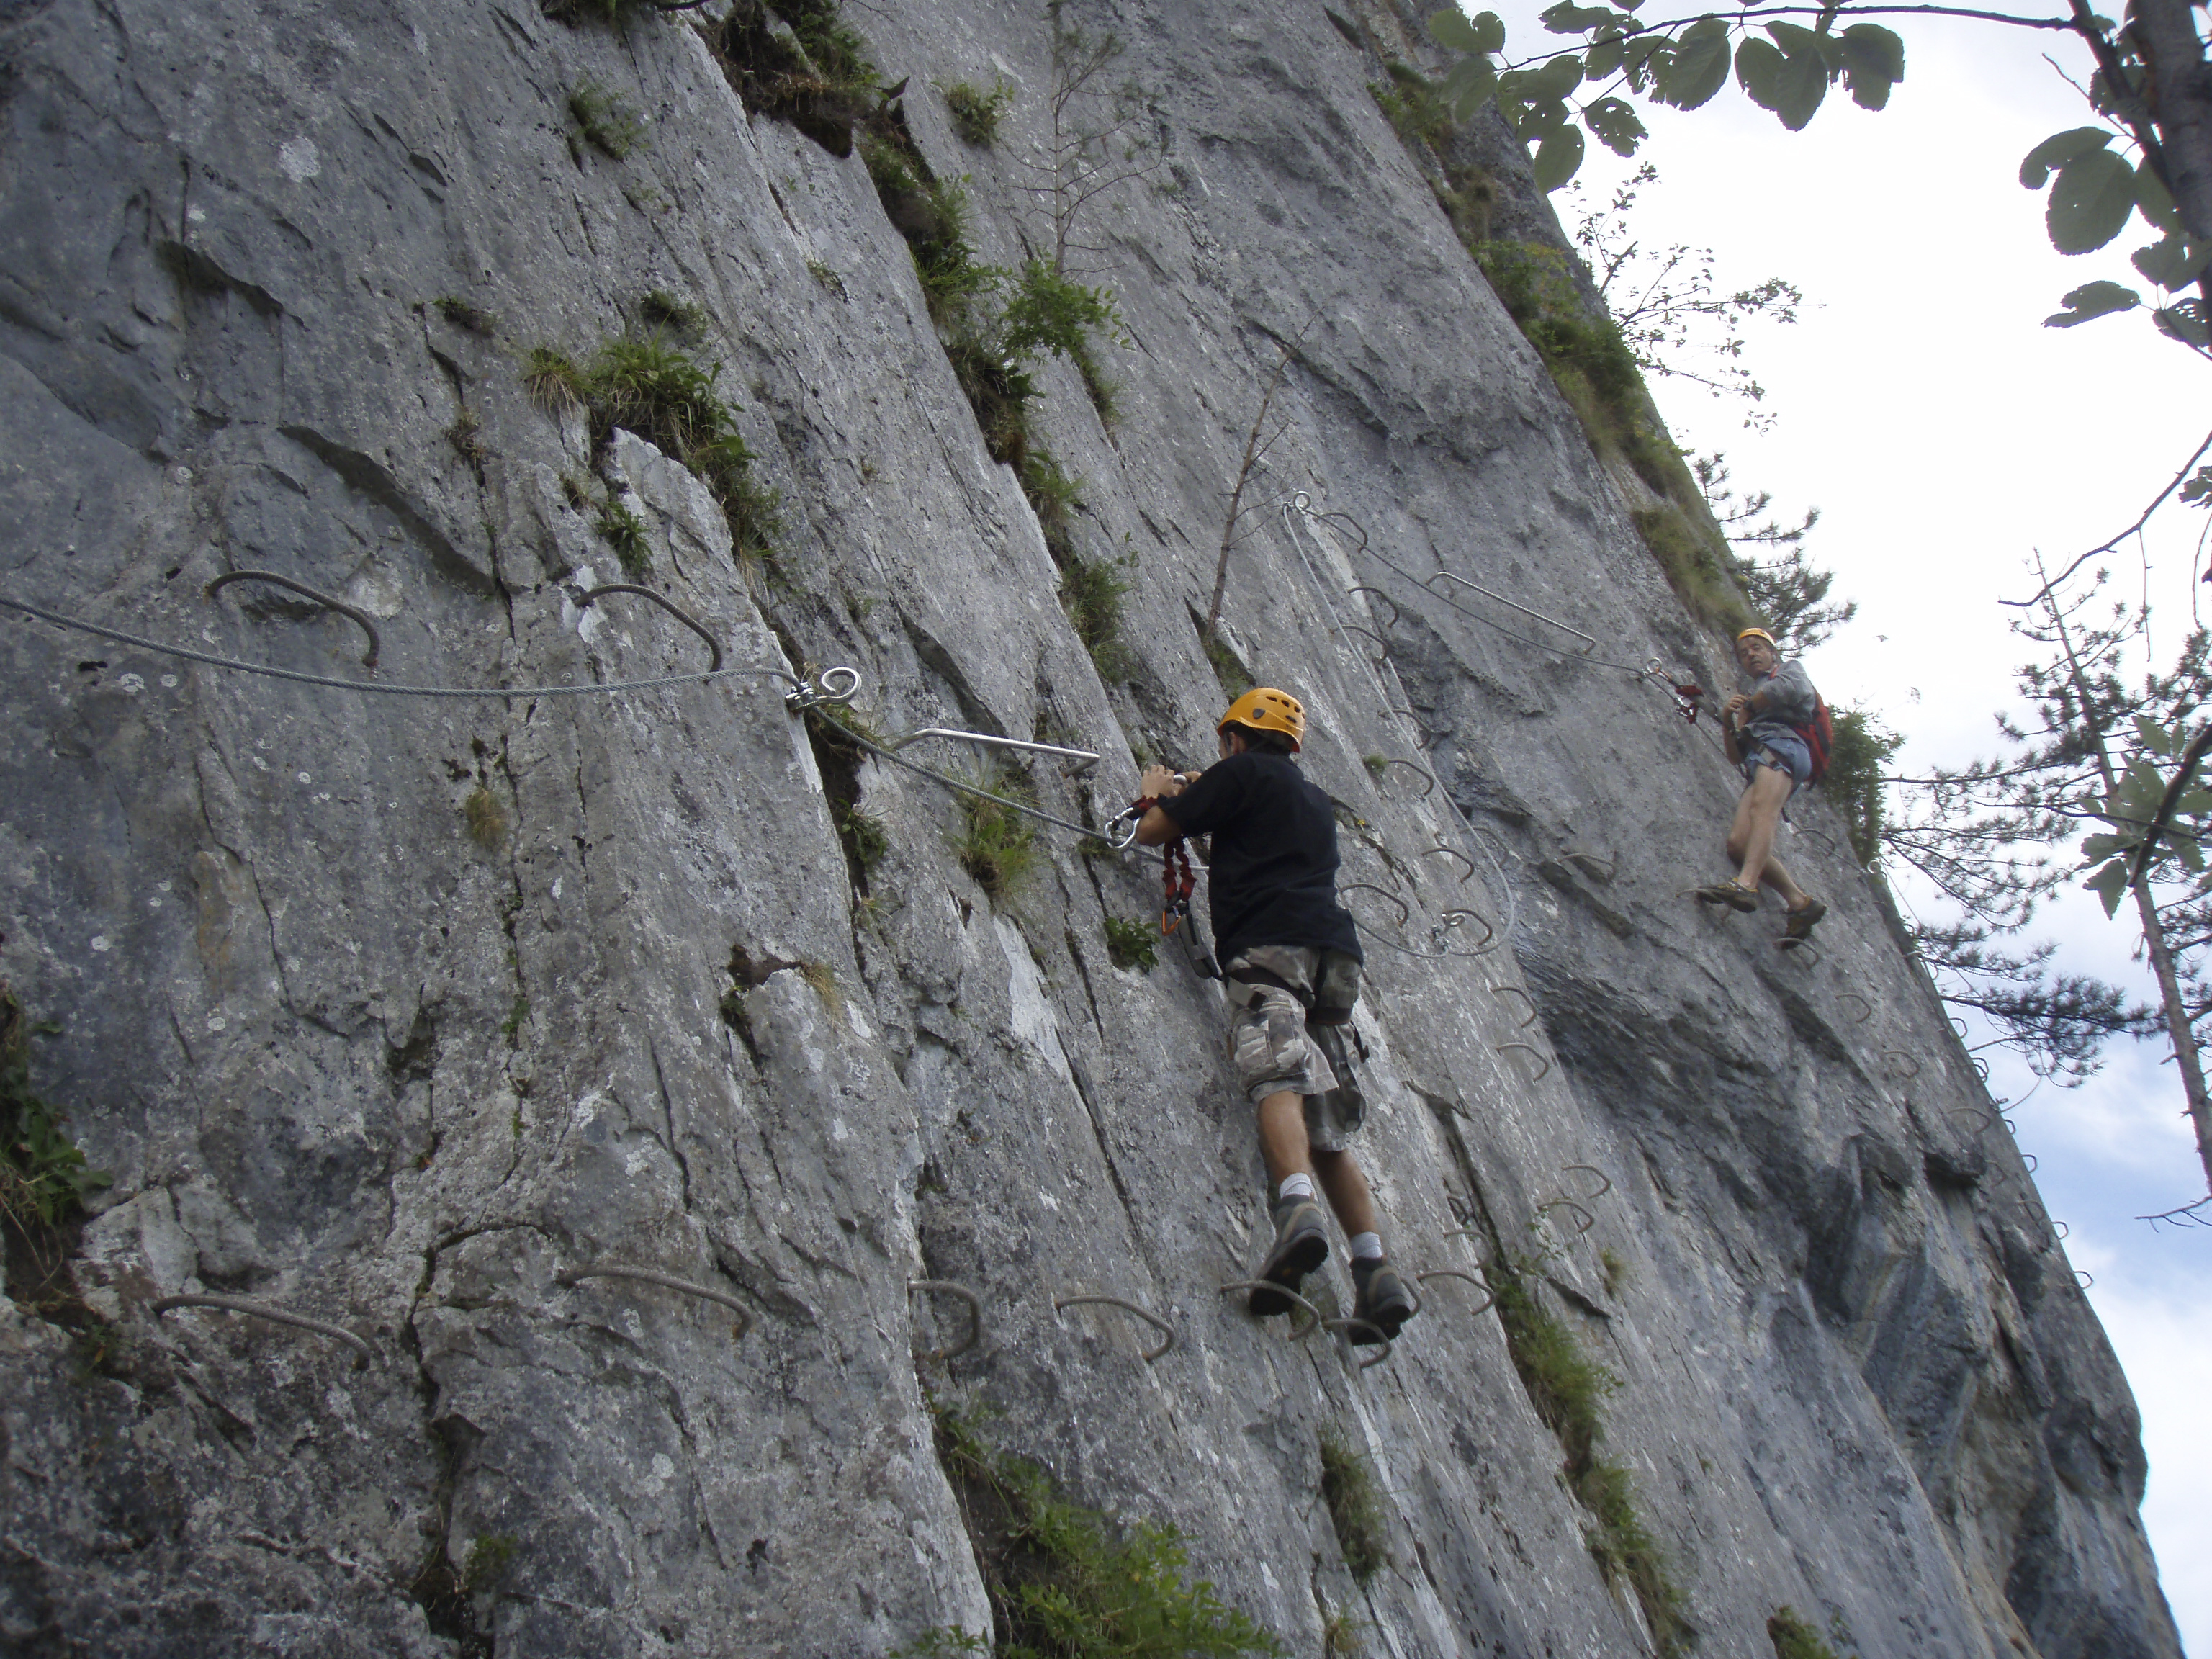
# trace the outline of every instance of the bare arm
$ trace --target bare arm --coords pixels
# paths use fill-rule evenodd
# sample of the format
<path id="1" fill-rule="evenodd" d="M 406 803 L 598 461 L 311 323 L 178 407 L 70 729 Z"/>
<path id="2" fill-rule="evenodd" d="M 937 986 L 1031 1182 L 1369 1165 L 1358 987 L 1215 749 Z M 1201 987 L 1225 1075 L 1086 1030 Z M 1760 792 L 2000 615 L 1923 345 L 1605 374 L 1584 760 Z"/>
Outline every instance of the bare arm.
<path id="1" fill-rule="evenodd" d="M 1134 836 L 1135 843 L 1147 847 L 1160 846 L 1181 837 L 1183 833 L 1173 818 L 1157 805 L 1149 809 L 1139 822 Z M 1182 793 L 1189 779 L 1164 766 L 1155 765 L 1146 769 L 1140 782 L 1141 796 L 1166 800 Z"/>

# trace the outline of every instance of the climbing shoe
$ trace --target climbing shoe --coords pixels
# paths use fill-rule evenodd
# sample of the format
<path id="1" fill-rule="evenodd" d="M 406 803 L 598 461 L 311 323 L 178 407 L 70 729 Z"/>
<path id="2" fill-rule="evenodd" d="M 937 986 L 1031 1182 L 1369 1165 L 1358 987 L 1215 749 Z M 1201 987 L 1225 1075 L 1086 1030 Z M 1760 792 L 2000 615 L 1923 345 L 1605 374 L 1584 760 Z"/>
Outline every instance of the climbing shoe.
<path id="1" fill-rule="evenodd" d="M 1356 1294 L 1348 1340 L 1354 1346 L 1378 1346 L 1381 1339 L 1395 1340 L 1403 1324 L 1418 1311 L 1418 1304 L 1402 1279 L 1386 1259 L 1355 1259 L 1352 1264 Z"/>
<path id="2" fill-rule="evenodd" d="M 1777 943 L 1784 949 L 1808 942 L 1814 927 L 1826 914 L 1827 907 L 1819 899 L 1808 899 L 1806 904 L 1788 913 L 1784 935 Z"/>
<path id="3" fill-rule="evenodd" d="M 1273 1208 L 1276 1232 L 1275 1243 L 1255 1276 L 1292 1293 L 1298 1291 L 1305 1278 L 1326 1261 L 1328 1251 L 1328 1237 L 1321 1210 L 1312 1199 L 1296 1197 L 1279 1202 Z M 1256 1317 L 1291 1312 L 1295 1304 L 1279 1291 L 1266 1289 L 1251 1291 L 1249 1310 Z"/>
<path id="4" fill-rule="evenodd" d="M 1710 904 L 1723 904 L 1738 912 L 1753 912 L 1760 907 L 1758 893 L 1732 878 L 1694 889 L 1695 896 L 1700 902 Z"/>

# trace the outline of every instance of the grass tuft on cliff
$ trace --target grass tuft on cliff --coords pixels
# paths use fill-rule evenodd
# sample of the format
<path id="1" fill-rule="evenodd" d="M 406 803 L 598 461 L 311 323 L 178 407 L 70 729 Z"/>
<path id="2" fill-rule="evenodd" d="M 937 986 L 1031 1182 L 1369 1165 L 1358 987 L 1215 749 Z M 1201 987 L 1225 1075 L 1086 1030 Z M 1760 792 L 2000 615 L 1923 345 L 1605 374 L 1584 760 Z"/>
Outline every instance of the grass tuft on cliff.
<path id="1" fill-rule="evenodd" d="M 1043 1468 L 989 1445 L 975 1415 L 933 1401 L 937 1453 L 958 1501 L 991 1600 L 999 1653 L 1005 1659 L 1230 1659 L 1231 1656 L 1285 1654 L 1284 1644 L 1246 1614 L 1223 1603 L 1209 1582 L 1187 1580 L 1188 1556 L 1174 1527 L 1142 1521 L 1124 1527 L 1064 1496 Z M 930 1632 L 911 1652 L 986 1652 L 975 1637 Z"/>

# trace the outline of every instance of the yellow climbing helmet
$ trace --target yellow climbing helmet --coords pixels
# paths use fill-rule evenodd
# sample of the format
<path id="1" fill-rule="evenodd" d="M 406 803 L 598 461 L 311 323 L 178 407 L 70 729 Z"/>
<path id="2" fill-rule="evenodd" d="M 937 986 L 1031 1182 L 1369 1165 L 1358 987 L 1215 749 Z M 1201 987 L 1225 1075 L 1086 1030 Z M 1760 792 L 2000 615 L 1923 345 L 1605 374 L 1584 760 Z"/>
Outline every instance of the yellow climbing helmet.
<path id="1" fill-rule="evenodd" d="M 1746 639 L 1755 638 L 1763 641 L 1778 652 L 1778 645 L 1771 635 L 1762 628 L 1752 627 L 1743 630 L 1735 636 L 1735 642 L 1740 645 Z"/>
<path id="2" fill-rule="evenodd" d="M 1281 733 L 1289 737 L 1295 746 L 1302 746 L 1305 726 L 1303 707 L 1297 699 L 1277 689 L 1262 687 L 1248 691 L 1234 702 L 1217 725 L 1218 732 L 1234 726 Z"/>

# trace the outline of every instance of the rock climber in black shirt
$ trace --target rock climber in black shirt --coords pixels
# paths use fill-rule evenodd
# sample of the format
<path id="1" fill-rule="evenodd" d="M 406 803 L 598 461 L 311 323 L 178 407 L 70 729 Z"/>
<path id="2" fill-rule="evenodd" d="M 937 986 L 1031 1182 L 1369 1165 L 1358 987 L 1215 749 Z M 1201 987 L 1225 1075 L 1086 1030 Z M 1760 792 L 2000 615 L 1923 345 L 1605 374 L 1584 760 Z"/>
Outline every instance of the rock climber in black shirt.
<path id="1" fill-rule="evenodd" d="M 1262 687 L 1236 700 L 1218 726 L 1221 760 L 1192 779 L 1157 765 L 1144 773 L 1143 795 L 1152 802 L 1135 831 L 1139 843 L 1156 847 L 1184 836 L 1211 835 L 1208 902 L 1231 1013 L 1227 1044 L 1242 1086 L 1255 1106 L 1275 1234 L 1257 1278 L 1293 1293 L 1328 1258 L 1329 1246 L 1315 1183 L 1347 1235 L 1356 1294 L 1350 1340 L 1369 1346 L 1394 1336 L 1418 1306 L 1383 1251 L 1373 1199 L 1347 1142 L 1361 1124 L 1364 1107 L 1344 1044 L 1363 961 L 1352 919 L 1335 901 L 1338 848 L 1330 799 L 1302 775 L 1294 761 L 1305 729 L 1302 705 L 1283 691 Z M 1263 1288 L 1249 1298 L 1255 1315 L 1289 1312 L 1293 1305 L 1280 1291 Z"/>

